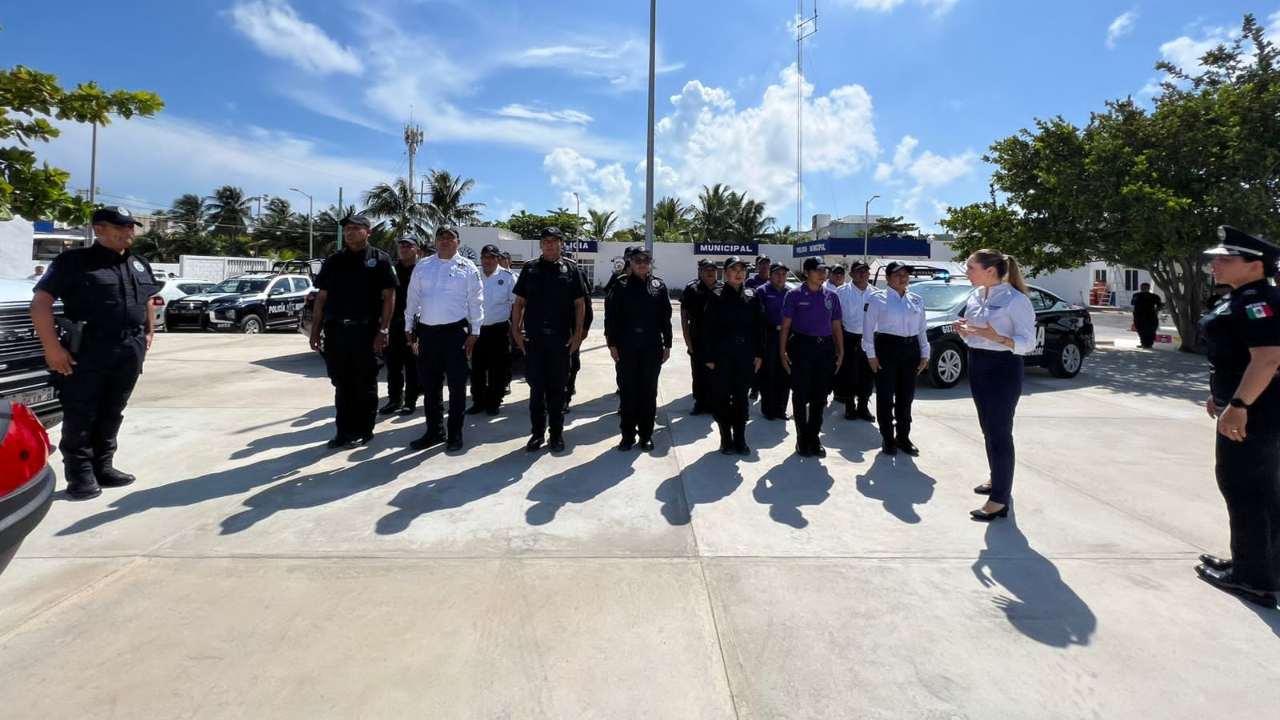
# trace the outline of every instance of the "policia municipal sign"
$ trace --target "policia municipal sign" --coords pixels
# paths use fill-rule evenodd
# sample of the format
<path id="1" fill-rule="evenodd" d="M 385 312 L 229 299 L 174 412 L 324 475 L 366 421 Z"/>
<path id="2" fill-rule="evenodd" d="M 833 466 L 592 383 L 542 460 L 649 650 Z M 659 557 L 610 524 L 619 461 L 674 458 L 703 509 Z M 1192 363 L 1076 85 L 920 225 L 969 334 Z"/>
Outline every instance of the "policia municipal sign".
<path id="1" fill-rule="evenodd" d="M 758 243 L 703 242 L 694 244 L 694 255 L 751 256 L 759 254 Z"/>

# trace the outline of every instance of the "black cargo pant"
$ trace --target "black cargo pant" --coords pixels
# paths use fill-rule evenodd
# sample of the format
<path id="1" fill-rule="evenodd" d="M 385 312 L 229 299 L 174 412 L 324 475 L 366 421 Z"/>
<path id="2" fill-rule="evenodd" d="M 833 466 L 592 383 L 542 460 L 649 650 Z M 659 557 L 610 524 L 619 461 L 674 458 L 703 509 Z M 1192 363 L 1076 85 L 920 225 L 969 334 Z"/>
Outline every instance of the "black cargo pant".
<path id="1" fill-rule="evenodd" d="M 1159 326 L 1158 318 L 1135 318 L 1134 323 L 1135 329 L 1139 336 L 1141 347 L 1150 348 L 1154 345 L 1155 336 Z"/>
<path id="2" fill-rule="evenodd" d="M 651 439 L 654 431 L 659 377 L 662 362 L 663 346 L 656 342 L 641 346 L 619 347 L 618 373 L 620 381 L 620 431 L 624 439 L 634 440 L 638 437 L 642 440 Z"/>
<path id="3" fill-rule="evenodd" d="M 847 402 L 855 402 L 858 407 L 866 407 L 874 385 L 874 375 L 870 368 L 867 357 L 861 346 L 862 334 L 844 332 L 844 361 L 837 373 L 835 385 L 835 392 L 838 397 L 845 398 Z"/>
<path id="4" fill-rule="evenodd" d="M 447 382 L 449 401 L 446 437 L 450 440 L 461 439 L 466 404 L 468 365 L 464 344 L 469 333 L 467 321 L 459 321 L 454 323 L 438 325 L 416 324 L 415 333 L 419 341 L 419 372 L 424 394 L 424 413 L 427 423 L 427 434 L 433 434 L 446 430 L 443 407 L 443 387 Z"/>
<path id="5" fill-rule="evenodd" d="M 530 389 L 531 436 L 544 437 L 549 425 L 551 438 L 561 437 L 563 431 L 564 411 L 569 373 L 570 355 L 567 336 L 552 334 L 537 334 L 528 336 L 525 346 L 526 362 L 525 373 Z"/>
<path id="6" fill-rule="evenodd" d="M 760 406 L 762 414 L 769 418 L 783 418 L 786 414 L 790 386 L 787 374 L 782 366 L 779 354 L 780 333 L 775 327 L 769 327 L 766 332 L 766 340 L 760 375 L 762 379 L 760 389 L 761 397 Z"/>
<path id="7" fill-rule="evenodd" d="M 141 372 L 145 353 L 145 337 L 140 332 L 133 337 L 86 337 L 70 376 L 54 375 L 54 385 L 59 388 L 63 414 L 62 432 L 59 449 L 63 456 L 65 476 L 69 483 L 87 483 L 93 480 L 93 471 L 110 465 L 118 446 L 117 439 L 125 408 Z"/>
<path id="8" fill-rule="evenodd" d="M 912 418 L 911 413 L 921 358 L 919 339 L 915 336 L 901 336 L 877 333 L 874 339 L 876 355 L 880 368 L 875 379 L 877 401 L 876 414 L 881 434 L 885 441 L 909 441 Z"/>
<path id="9" fill-rule="evenodd" d="M 755 376 L 754 357 L 743 341 L 740 352 L 721 353 L 716 360 L 712 376 L 714 391 L 714 416 L 720 431 L 722 442 L 744 442 L 745 427 L 749 413 L 749 393 Z"/>
<path id="10" fill-rule="evenodd" d="M 823 421 L 823 417 L 835 374 L 835 349 L 833 337 L 827 336 L 812 336 L 800 334 L 791 334 L 789 340 L 788 355 L 791 367 L 792 407 L 798 440 L 805 443 L 814 443 L 818 441 Z"/>
<path id="11" fill-rule="evenodd" d="M 420 394 L 420 384 L 418 375 L 417 362 L 402 324 L 393 323 L 389 332 L 388 346 L 385 352 L 388 386 L 388 399 L 394 402 L 403 402 L 409 405 L 415 404 Z"/>
<path id="12" fill-rule="evenodd" d="M 1275 391 L 1266 391 L 1249 410 L 1244 441 L 1236 442 L 1217 434 L 1215 476 L 1227 507 L 1230 529 L 1230 546 L 1233 563 L 1232 575 L 1236 581 L 1261 591 L 1280 592 L 1280 409 Z"/>
<path id="13" fill-rule="evenodd" d="M 326 322 L 324 326 L 324 356 L 328 376 L 335 389 L 335 403 L 337 436 L 346 440 L 372 436 L 376 419 L 378 360 L 373 348 L 374 339 L 378 332 L 377 321 L 361 321 L 356 323 Z"/>
<path id="14" fill-rule="evenodd" d="M 714 388 L 712 382 L 712 372 L 704 366 L 707 361 L 705 354 L 697 350 L 698 339 L 695 333 L 693 339 L 695 347 L 690 349 L 692 393 L 694 401 L 694 407 L 701 412 L 712 412 L 714 407 Z"/>
<path id="15" fill-rule="evenodd" d="M 501 404 L 506 386 L 509 381 L 511 360 L 510 349 L 510 322 L 502 322 L 483 326 L 472 355 L 471 370 L 471 389 L 473 402 L 478 406 L 488 411 L 496 412 Z"/>

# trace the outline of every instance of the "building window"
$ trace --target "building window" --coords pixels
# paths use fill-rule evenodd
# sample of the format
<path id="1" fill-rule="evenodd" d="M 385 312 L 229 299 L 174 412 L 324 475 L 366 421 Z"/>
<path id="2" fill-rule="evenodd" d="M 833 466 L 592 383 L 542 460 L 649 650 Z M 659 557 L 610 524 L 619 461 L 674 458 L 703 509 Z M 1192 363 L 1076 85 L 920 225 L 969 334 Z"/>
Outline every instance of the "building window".
<path id="1" fill-rule="evenodd" d="M 1094 269 L 1094 283 L 1098 283 L 1107 284 L 1107 271 L 1104 267 L 1100 269 Z"/>
<path id="2" fill-rule="evenodd" d="M 1139 290 L 1139 271 L 1135 269 L 1127 269 L 1124 271 L 1125 283 L 1125 290 L 1131 292 Z"/>
<path id="3" fill-rule="evenodd" d="M 595 263 L 594 259 L 582 259 L 577 262 L 580 271 L 586 279 L 588 287 L 595 288 L 594 275 Z"/>

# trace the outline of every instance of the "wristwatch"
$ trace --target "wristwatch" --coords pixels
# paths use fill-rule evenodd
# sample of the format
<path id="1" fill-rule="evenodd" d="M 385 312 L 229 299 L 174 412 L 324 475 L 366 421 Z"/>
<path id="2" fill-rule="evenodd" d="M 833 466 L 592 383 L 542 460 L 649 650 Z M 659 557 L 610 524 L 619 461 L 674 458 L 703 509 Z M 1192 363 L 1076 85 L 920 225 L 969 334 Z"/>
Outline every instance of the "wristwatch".
<path id="1" fill-rule="evenodd" d="M 1244 409 L 1248 409 L 1250 405 L 1245 403 L 1241 398 L 1237 397 L 1233 397 L 1228 404 L 1232 407 Z"/>
<path id="2" fill-rule="evenodd" d="M 380 334 L 385 335 L 389 335 L 389 330 L 388 328 L 384 328 L 379 330 Z"/>

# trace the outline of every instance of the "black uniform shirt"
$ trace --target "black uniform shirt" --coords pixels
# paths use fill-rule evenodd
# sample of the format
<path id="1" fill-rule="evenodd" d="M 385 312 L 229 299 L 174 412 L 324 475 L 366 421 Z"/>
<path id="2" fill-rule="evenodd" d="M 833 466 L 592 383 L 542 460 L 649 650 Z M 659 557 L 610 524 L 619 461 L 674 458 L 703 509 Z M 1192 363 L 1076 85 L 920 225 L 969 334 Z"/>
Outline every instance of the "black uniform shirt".
<path id="1" fill-rule="evenodd" d="M 759 301 L 754 290 L 743 286 L 737 289 L 727 285 L 720 285 L 711 291 L 703 317 L 704 329 L 699 335 L 700 350 L 706 358 L 722 362 L 737 359 L 746 360 L 763 357 L 765 319 L 763 306 Z"/>
<path id="2" fill-rule="evenodd" d="M 562 258 L 553 263 L 540 257 L 535 261 L 525 264 L 513 290 L 515 295 L 524 299 L 524 331 L 527 336 L 545 335 L 567 338 L 575 331 L 576 315 L 575 300 L 585 297 L 584 282 L 579 275 L 576 265 Z"/>
<path id="3" fill-rule="evenodd" d="M 1208 357 L 1213 369 L 1211 380 L 1211 393 L 1219 405 L 1225 405 L 1234 394 L 1250 361 L 1250 348 L 1280 346 L 1280 289 L 1271 285 L 1264 279 L 1240 287 L 1232 291 L 1228 298 L 1203 319 L 1201 329 L 1208 346 Z M 1267 404 L 1280 403 L 1280 383 L 1273 381 L 1257 402 Z"/>
<path id="4" fill-rule="evenodd" d="M 666 286 L 660 278 L 652 277 L 643 279 L 628 275 L 615 281 L 605 301 L 605 334 L 608 345 L 612 347 L 636 348 L 661 346 L 667 348 L 672 346 L 671 306 Z"/>
<path id="5" fill-rule="evenodd" d="M 36 289 L 45 291 L 63 303 L 65 316 L 70 320 L 86 322 L 86 332 L 90 335 L 116 333 L 145 326 L 151 297 L 160 291 L 161 286 L 154 278 L 150 265 L 144 258 L 129 251 L 119 253 L 98 243 L 86 248 L 76 248 L 65 251 L 56 258 L 36 285 Z"/>
<path id="6" fill-rule="evenodd" d="M 391 324 L 393 326 L 403 328 L 404 324 L 404 315 L 407 303 L 407 289 L 415 266 L 409 265 L 396 261 L 393 266 L 397 280 L 394 309 Z"/>
<path id="7" fill-rule="evenodd" d="M 1133 313 L 1136 320 L 1141 320 L 1150 322 L 1154 322 L 1158 321 L 1158 312 L 1163 306 L 1163 302 L 1159 296 L 1149 291 L 1143 292 L 1134 293 L 1132 300 L 1133 308 Z"/>
<path id="8" fill-rule="evenodd" d="M 593 322 L 593 308 L 591 300 L 592 287 L 585 274 L 577 264 L 572 260 L 567 260 L 573 270 L 577 272 L 582 284 L 585 302 L 583 328 L 584 335 L 590 328 Z"/>
<path id="9" fill-rule="evenodd" d="M 315 287 L 327 293 L 324 311 L 324 322 L 343 320 L 379 322 L 381 315 L 383 289 L 397 288 L 397 279 L 389 254 L 370 245 L 361 251 L 354 252 L 347 248 L 330 255 L 324 262 L 315 280 Z"/>
<path id="10" fill-rule="evenodd" d="M 680 302 L 682 311 L 689 320 L 692 330 L 696 333 L 699 329 L 702 316 L 711 292 L 715 285 L 709 287 L 704 284 L 701 279 L 696 279 L 684 286 Z"/>

